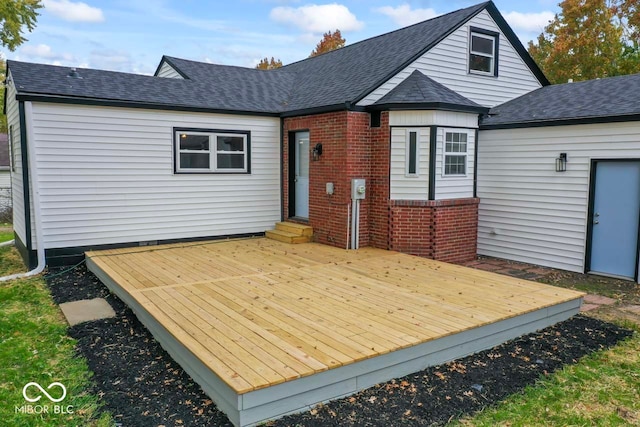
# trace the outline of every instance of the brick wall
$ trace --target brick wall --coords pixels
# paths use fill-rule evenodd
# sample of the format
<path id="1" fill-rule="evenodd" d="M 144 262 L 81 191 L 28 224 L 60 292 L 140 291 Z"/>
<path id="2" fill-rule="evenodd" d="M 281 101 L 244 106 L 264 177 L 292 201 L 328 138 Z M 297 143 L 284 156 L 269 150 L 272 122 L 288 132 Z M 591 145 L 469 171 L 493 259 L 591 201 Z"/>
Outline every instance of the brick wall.
<path id="1" fill-rule="evenodd" d="M 389 217 L 390 228 L 389 233 L 389 249 L 448 262 L 462 262 L 471 260 L 476 258 L 478 217 L 478 207 L 479 199 L 475 198 L 429 201 L 389 201 L 390 210 Z"/>
<path id="2" fill-rule="evenodd" d="M 370 131 L 370 173 L 368 182 L 369 214 L 369 244 L 374 247 L 385 249 L 389 249 L 389 234 L 390 212 L 389 206 L 390 190 L 390 139 L 389 116 L 388 112 L 381 113 L 381 124 L 379 128 L 371 128 Z"/>
<path id="3" fill-rule="evenodd" d="M 311 150 L 317 143 L 323 143 L 323 153 L 317 161 L 310 161 L 309 206 L 309 223 L 314 229 L 314 237 L 317 242 L 343 247 L 347 246 L 347 220 L 351 202 L 350 192 L 351 180 L 355 178 L 363 178 L 367 180 L 367 196 L 360 206 L 360 246 L 374 245 L 383 248 L 387 247 L 389 176 L 389 140 L 388 113 L 382 113 L 380 128 L 370 129 L 370 117 L 369 113 L 341 111 L 329 113 L 284 119 L 284 145 L 283 176 L 284 206 L 285 218 L 289 217 L 289 180 L 288 176 L 289 132 L 308 130 Z M 332 196 L 326 194 L 326 182 L 334 182 L 334 192 Z"/>
<path id="4" fill-rule="evenodd" d="M 309 130 L 310 150 L 318 143 L 323 143 L 323 152 L 318 161 L 312 161 L 310 151 L 309 176 L 309 223 L 314 229 L 314 239 L 321 243 L 342 247 L 347 244 L 347 207 L 350 202 L 350 188 L 347 181 L 347 127 L 348 111 L 342 111 L 329 113 L 290 118 L 285 119 L 283 136 L 284 142 L 283 175 L 284 208 L 285 218 L 289 217 L 289 132 L 294 131 Z M 332 196 L 326 194 L 326 182 L 334 182 L 334 192 Z"/>
<path id="5" fill-rule="evenodd" d="M 367 180 L 367 195 L 360 208 L 360 246 L 371 246 L 403 252 L 449 262 L 461 262 L 474 259 L 476 255 L 478 209 L 479 199 L 472 198 L 466 199 L 427 201 L 391 201 L 389 188 L 390 134 L 388 113 L 382 112 L 380 128 L 370 128 L 370 117 L 368 113 L 342 111 L 284 119 L 283 198 L 285 218 L 289 217 L 289 132 L 309 130 L 310 150 L 318 143 L 323 143 L 323 153 L 317 161 L 310 161 L 309 182 L 309 223 L 314 229 L 314 238 L 317 242 L 345 248 L 348 242 L 347 231 L 348 210 L 351 204 L 350 193 L 351 178 L 363 178 Z M 326 195 L 326 185 L 329 181 L 334 183 L 334 195 Z"/>

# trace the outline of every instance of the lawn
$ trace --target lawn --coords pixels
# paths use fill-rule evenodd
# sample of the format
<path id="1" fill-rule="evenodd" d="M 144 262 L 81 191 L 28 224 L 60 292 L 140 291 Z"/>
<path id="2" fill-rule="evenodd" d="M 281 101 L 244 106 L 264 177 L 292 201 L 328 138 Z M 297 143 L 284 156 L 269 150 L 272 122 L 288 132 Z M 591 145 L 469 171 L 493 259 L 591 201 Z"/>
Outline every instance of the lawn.
<path id="1" fill-rule="evenodd" d="M 0 242 L 3 242 L 11 240 L 14 238 L 14 235 L 13 231 L 0 231 Z"/>
<path id="2" fill-rule="evenodd" d="M 89 392 L 91 375 L 84 359 L 77 356 L 74 351 L 75 341 L 67 336 L 67 325 L 59 309 L 53 302 L 42 277 L 0 283 L 0 419 L 3 425 L 22 426 L 66 426 L 70 425 L 109 426 L 113 424 L 108 414 L 96 415 L 100 399 Z M 66 398 L 58 403 L 54 403 L 32 386 L 28 390 L 27 394 L 32 398 L 43 396 L 38 402 L 28 403 L 23 396 L 23 387 L 30 382 L 36 382 L 46 389 L 52 382 L 60 382 L 67 388 Z M 25 270 L 14 248 L 0 248 L 0 276 Z M 49 413 L 36 414 L 21 413 L 15 409 L 31 404 L 36 411 L 46 406 Z M 62 393 L 60 386 L 55 386 L 49 390 L 51 397 L 60 398 Z M 61 414 L 61 407 L 64 412 L 74 412 Z"/>
<path id="3" fill-rule="evenodd" d="M 640 336 L 636 333 L 634 337 L 609 350 L 596 353 L 585 358 L 575 365 L 571 365 L 517 394 L 475 416 L 460 420 L 457 424 L 466 426 L 559 425 L 638 425 L 640 421 Z"/>
<path id="4" fill-rule="evenodd" d="M 523 391 L 474 416 L 461 419 L 455 424 L 467 426 L 558 425 L 640 425 L 640 315 L 624 309 L 626 304 L 640 304 L 640 286 L 632 282 L 591 275 L 557 271 L 541 281 L 564 287 L 576 289 L 608 296 L 618 300 L 618 304 L 600 309 L 589 314 L 602 320 L 618 324 L 635 331 L 634 336 L 613 348 L 590 355 L 574 365 L 568 366 L 556 373 L 540 380 L 536 385 L 528 387 Z"/>

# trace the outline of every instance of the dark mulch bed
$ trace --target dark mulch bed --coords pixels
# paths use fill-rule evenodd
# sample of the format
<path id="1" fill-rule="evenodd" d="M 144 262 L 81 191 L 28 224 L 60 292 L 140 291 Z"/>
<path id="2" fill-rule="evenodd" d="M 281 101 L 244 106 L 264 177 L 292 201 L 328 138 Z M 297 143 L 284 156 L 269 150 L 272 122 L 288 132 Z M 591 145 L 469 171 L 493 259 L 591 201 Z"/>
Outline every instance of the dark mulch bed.
<path id="1" fill-rule="evenodd" d="M 303 413 L 286 417 L 268 424 L 274 426 L 394 426 L 441 425 L 458 416 L 475 412 L 521 390 L 538 379 L 594 351 L 607 348 L 632 335 L 631 331 L 586 316 L 578 316 L 537 333 L 530 334 L 483 352 L 369 388 L 353 396 L 331 402 Z M 113 414 L 116 422 L 124 426 L 186 425 L 191 426 L 230 426 L 229 421 L 202 391 L 166 353 L 127 307 L 113 295 L 83 265 L 69 272 L 47 279 L 54 299 L 57 303 L 104 296 L 118 314 L 115 319 L 84 323 L 69 329 L 69 334 L 78 341 L 78 352 L 87 359 L 94 376 L 94 392 L 102 397 L 104 408 Z M 62 271 L 58 268 L 48 274 Z"/>

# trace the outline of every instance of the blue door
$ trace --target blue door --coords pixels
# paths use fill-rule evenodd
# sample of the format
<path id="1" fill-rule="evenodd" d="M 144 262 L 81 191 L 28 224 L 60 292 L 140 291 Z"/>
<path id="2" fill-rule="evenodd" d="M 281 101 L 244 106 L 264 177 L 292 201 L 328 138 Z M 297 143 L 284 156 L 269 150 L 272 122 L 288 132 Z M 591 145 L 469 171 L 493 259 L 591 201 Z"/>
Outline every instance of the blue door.
<path id="1" fill-rule="evenodd" d="M 635 279 L 638 253 L 638 232 L 640 212 L 640 161 L 601 161 L 596 163 L 590 267 L 590 272 Z"/>
<path id="2" fill-rule="evenodd" d="M 309 132 L 297 132 L 295 135 L 295 187 L 295 217 L 309 218 L 309 163 L 310 151 Z"/>

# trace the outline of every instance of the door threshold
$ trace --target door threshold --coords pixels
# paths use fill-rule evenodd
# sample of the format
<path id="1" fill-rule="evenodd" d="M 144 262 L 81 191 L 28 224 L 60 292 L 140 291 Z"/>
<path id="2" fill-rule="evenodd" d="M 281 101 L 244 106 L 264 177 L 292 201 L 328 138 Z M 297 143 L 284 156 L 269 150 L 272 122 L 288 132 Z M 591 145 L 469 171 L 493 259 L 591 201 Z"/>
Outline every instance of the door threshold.
<path id="1" fill-rule="evenodd" d="M 296 216 L 285 219 L 285 221 L 289 221 L 303 223 L 308 224 L 309 222 L 309 218 L 299 217 Z"/>
<path id="2" fill-rule="evenodd" d="M 607 273 L 595 271 L 588 271 L 587 274 L 589 274 L 601 276 L 616 279 L 628 281 L 635 281 L 637 280 L 633 277 L 618 275 Z"/>

